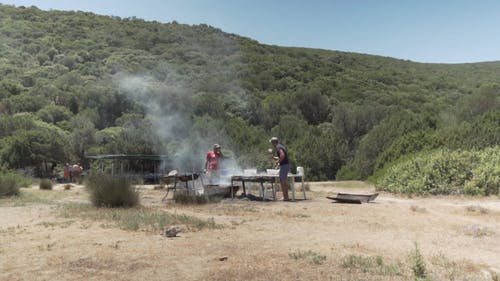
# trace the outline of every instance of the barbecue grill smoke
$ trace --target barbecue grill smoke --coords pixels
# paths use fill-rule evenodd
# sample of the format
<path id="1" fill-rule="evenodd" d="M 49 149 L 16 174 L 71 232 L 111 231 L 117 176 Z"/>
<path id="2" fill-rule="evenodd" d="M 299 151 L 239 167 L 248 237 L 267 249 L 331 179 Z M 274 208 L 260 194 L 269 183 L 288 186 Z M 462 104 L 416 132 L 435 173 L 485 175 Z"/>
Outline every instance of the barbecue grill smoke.
<path id="1" fill-rule="evenodd" d="M 115 74 L 115 78 L 118 83 L 120 91 L 143 106 L 145 113 L 145 117 L 151 121 L 154 133 L 162 140 L 161 146 L 154 149 L 158 154 L 167 154 L 171 162 L 166 164 L 165 170 L 177 169 L 182 172 L 202 172 L 207 151 L 212 149 L 214 143 L 220 143 L 224 151 L 230 149 L 226 144 L 231 144 L 230 140 L 225 134 L 221 124 L 210 118 L 193 119 L 193 106 L 196 96 L 192 88 L 179 76 L 172 72 L 170 80 L 160 81 L 149 75 L 129 75 L 122 73 Z M 233 159 L 225 162 L 223 169 L 241 170 Z"/>
<path id="2" fill-rule="evenodd" d="M 154 133 L 162 140 L 162 145 L 154 149 L 160 154 L 166 154 L 172 158 L 167 169 L 177 169 L 182 172 L 195 172 L 202 171 L 207 151 L 212 149 L 214 143 L 221 143 L 223 153 L 231 151 L 231 139 L 226 135 L 222 122 L 208 117 L 213 115 L 205 113 L 205 117 L 194 117 L 204 115 L 203 110 L 219 110 L 211 104 L 213 98 L 231 104 L 231 108 L 244 107 L 246 99 L 245 91 L 239 85 L 238 72 L 234 68 L 232 61 L 239 61 L 240 49 L 232 36 L 212 27 L 202 25 L 193 27 L 204 36 L 184 36 L 173 57 L 159 61 L 146 57 L 149 65 L 155 65 L 149 70 L 145 71 L 142 75 L 123 73 L 118 73 L 114 75 L 121 92 L 142 105 L 144 109 L 145 117 L 149 119 L 154 127 Z M 227 166 L 222 168 L 239 169 L 234 161 L 225 161 Z M 202 112 L 194 112 L 197 104 Z M 206 60 L 207 55 L 212 58 Z"/>

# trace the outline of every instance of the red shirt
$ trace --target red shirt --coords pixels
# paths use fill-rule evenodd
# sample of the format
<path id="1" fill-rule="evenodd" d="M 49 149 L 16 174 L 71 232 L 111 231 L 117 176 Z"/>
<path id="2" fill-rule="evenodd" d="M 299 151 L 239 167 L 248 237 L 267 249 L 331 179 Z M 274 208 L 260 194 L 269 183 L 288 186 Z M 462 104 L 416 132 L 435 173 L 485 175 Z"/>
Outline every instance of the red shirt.
<path id="1" fill-rule="evenodd" d="M 221 152 L 217 153 L 213 151 L 209 151 L 206 156 L 206 160 L 208 163 L 208 167 L 206 167 L 210 170 L 218 170 L 219 168 L 219 164 L 220 160 L 223 156 L 223 154 Z"/>

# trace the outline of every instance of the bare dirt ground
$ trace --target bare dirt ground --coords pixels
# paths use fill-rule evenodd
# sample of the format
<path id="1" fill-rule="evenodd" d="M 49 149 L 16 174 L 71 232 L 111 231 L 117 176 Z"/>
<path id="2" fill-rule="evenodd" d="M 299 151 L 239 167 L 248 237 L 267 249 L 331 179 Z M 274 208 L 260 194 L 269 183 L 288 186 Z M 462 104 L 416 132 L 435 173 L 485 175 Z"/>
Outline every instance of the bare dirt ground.
<path id="1" fill-rule="evenodd" d="M 417 249 L 424 264 L 427 280 L 500 280 L 500 201 L 498 197 L 479 198 L 467 197 L 454 197 L 410 198 L 381 193 L 374 202 L 363 204 L 340 204 L 324 197 L 338 192 L 361 193 L 374 193 L 374 187 L 361 182 L 309 183 L 308 200 L 293 202 L 267 202 L 240 200 L 224 200 L 219 203 L 200 205 L 184 205 L 160 202 L 165 190 L 155 190 L 150 186 L 140 186 L 142 206 L 177 214 L 184 214 L 204 219 L 213 218 L 222 228 L 180 232 L 179 237 L 168 238 L 157 232 L 123 230 L 104 221 L 81 218 L 61 218 L 57 206 L 70 202 L 88 202 L 88 194 L 82 186 L 74 186 L 68 191 L 57 185 L 51 192 L 24 188 L 20 199 L 6 198 L 0 200 L 0 280 L 414 280 L 416 262 L 410 257 L 418 257 Z"/>

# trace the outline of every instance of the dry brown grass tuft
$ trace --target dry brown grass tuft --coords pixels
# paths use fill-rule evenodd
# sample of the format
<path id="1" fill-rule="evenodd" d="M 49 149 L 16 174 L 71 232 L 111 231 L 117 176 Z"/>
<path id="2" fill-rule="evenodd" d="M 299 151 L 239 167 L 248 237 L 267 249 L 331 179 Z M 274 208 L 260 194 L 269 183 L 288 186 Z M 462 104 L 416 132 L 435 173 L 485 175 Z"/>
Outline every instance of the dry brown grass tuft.
<path id="1" fill-rule="evenodd" d="M 371 257 L 349 256 L 338 259 L 334 257 L 328 257 L 310 250 L 296 250 L 288 253 L 288 257 L 284 254 L 272 253 L 274 254 L 264 253 L 260 256 L 252 256 L 246 257 L 238 256 L 232 257 L 230 256 L 224 261 L 213 260 L 213 264 L 217 263 L 213 270 L 210 270 L 204 280 L 312 280 L 364 280 L 370 281 L 381 280 L 412 280 L 410 276 L 404 274 L 400 268 L 401 264 L 386 264 L 381 256 Z M 314 257 L 320 257 L 321 262 L 314 262 Z"/>
<path id="2" fill-rule="evenodd" d="M 414 212 L 425 213 L 428 211 L 423 207 L 420 207 L 415 205 L 411 205 L 413 206 L 410 206 L 410 210 Z"/>
<path id="3" fill-rule="evenodd" d="M 494 230 L 493 232 L 489 227 L 477 224 L 469 224 L 463 228 L 463 232 L 467 235 L 472 236 L 477 238 L 494 234 Z"/>
<path id="4" fill-rule="evenodd" d="M 466 207 L 467 212 L 472 213 L 484 214 L 488 214 L 489 212 L 490 211 L 486 208 L 479 205 L 470 205 Z"/>

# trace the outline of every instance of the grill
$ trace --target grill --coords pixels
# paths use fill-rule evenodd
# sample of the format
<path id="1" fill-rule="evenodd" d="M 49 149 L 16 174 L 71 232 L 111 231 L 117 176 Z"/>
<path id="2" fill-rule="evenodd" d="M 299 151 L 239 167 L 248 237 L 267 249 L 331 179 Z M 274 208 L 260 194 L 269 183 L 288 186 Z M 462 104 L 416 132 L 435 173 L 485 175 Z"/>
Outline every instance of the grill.
<path id="1" fill-rule="evenodd" d="M 199 174 L 195 173 L 190 173 L 192 174 L 184 174 L 176 175 L 170 178 L 173 178 L 178 181 L 186 182 L 194 180 L 197 180 L 199 178 Z M 168 176 L 166 177 L 169 178 Z"/>
<path id="2" fill-rule="evenodd" d="M 174 179 L 176 183 L 178 181 L 185 182 L 192 181 L 198 179 L 200 175 L 199 173 L 189 173 L 179 174 L 177 170 L 172 170 L 166 175 L 161 178 L 166 179 Z"/>
<path id="3" fill-rule="evenodd" d="M 200 183 L 203 188 L 203 194 L 209 196 L 215 196 L 230 197 L 239 190 L 239 186 L 235 185 L 213 184 L 205 184 L 203 181 L 203 177 L 201 173 L 180 173 L 176 170 L 172 170 L 166 175 L 162 176 L 163 180 L 174 180 L 174 186 L 167 189 L 167 193 L 162 200 L 163 201 L 166 199 L 170 190 L 177 190 L 179 182 L 184 182 L 187 191 L 194 194 L 194 187 L 196 183 L 193 181 L 200 180 Z"/>

